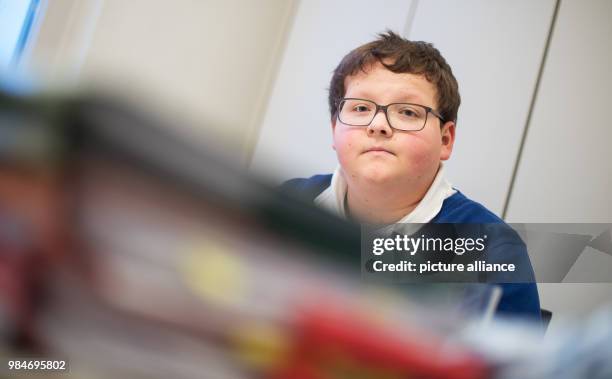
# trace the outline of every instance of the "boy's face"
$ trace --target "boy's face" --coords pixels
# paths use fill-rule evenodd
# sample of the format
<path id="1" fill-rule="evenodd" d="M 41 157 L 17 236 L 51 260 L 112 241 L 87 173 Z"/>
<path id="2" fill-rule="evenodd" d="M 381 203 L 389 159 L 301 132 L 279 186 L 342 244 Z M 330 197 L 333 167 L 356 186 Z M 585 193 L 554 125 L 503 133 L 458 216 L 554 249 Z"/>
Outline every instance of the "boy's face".
<path id="1" fill-rule="evenodd" d="M 441 121 L 430 112 L 424 128 L 419 131 L 402 131 L 390 128 L 383 111 L 380 111 L 368 127 L 353 126 L 345 125 L 337 119 L 332 122 L 333 136 L 333 146 L 337 153 L 338 159 L 349 184 L 367 183 L 374 184 L 401 184 L 406 189 L 418 189 L 422 186 L 428 186 L 436 175 L 440 161 L 448 159 L 452 151 L 454 139 L 454 122 L 446 122 L 441 129 Z M 400 102 L 413 103 L 427 106 L 437 110 L 436 89 L 424 76 L 405 73 L 393 73 L 377 62 L 366 70 L 345 79 L 345 98 L 354 98 L 369 99 L 380 105 Z"/>

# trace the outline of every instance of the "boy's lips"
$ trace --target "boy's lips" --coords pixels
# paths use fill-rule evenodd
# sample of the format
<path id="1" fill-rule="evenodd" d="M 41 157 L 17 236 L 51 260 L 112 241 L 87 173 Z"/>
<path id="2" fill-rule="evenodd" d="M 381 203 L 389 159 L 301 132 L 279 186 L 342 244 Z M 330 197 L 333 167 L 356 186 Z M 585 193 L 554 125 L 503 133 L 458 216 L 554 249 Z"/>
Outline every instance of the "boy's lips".
<path id="1" fill-rule="evenodd" d="M 390 154 L 395 155 L 394 153 L 387 149 L 382 147 L 375 147 L 377 146 L 366 149 L 363 154 L 371 152 L 382 152 Z"/>

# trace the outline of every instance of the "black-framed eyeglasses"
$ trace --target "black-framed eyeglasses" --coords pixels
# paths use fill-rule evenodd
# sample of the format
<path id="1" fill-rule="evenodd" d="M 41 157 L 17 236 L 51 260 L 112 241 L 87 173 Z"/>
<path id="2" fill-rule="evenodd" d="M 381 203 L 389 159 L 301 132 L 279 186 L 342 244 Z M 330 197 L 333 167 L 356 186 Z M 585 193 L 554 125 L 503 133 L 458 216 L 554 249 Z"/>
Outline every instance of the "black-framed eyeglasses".
<path id="1" fill-rule="evenodd" d="M 404 131 L 419 131 L 423 129 L 427 122 L 428 113 L 432 114 L 444 122 L 443 117 L 436 111 L 430 107 L 418 104 L 408 103 L 393 103 L 385 105 L 379 105 L 370 100 L 355 98 L 344 98 L 338 104 L 338 120 L 344 124 L 352 126 L 369 126 L 380 110 L 384 112 L 388 123 L 392 128 Z"/>

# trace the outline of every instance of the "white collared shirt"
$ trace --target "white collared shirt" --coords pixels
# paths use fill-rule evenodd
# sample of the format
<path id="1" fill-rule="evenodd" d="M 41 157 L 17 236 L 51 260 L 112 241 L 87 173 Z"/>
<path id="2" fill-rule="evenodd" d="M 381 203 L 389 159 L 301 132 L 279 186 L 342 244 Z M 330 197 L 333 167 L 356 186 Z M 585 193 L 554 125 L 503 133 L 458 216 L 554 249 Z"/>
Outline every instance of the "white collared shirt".
<path id="1" fill-rule="evenodd" d="M 437 174 L 430 187 L 423 198 L 415 208 L 396 223 L 426 223 L 430 221 L 440 212 L 443 203 L 445 199 L 453 195 L 456 191 L 446 179 L 444 176 L 444 165 L 441 164 Z M 348 186 L 340 166 L 339 165 L 333 173 L 330 186 L 314 199 L 315 204 L 340 216 L 346 219 L 345 200 Z"/>

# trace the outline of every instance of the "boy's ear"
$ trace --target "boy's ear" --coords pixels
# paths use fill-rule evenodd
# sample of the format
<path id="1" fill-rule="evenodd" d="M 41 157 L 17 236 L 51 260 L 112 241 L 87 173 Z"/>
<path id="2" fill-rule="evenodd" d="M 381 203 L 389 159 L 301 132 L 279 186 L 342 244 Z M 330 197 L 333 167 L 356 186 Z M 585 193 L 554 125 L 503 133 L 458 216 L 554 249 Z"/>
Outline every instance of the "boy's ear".
<path id="1" fill-rule="evenodd" d="M 440 160 L 448 160 L 450 157 L 453 149 L 455 138 L 455 129 L 456 127 L 454 121 L 448 121 L 442 126 L 441 131 L 441 151 Z"/>

